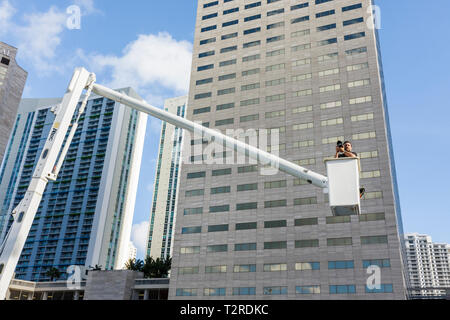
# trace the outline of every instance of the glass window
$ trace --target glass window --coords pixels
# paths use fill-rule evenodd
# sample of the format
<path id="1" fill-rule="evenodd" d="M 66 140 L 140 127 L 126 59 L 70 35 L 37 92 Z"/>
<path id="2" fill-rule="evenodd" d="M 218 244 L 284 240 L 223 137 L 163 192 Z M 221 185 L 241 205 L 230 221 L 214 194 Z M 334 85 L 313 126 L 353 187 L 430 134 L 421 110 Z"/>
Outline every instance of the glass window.
<path id="1" fill-rule="evenodd" d="M 202 28 L 201 27 L 201 32 L 205 32 L 217 29 L 217 25 L 213 25 L 211 26 L 206 27 Z"/>
<path id="2" fill-rule="evenodd" d="M 287 200 L 285 199 L 281 199 L 283 200 L 279 200 L 265 201 L 264 203 L 264 207 L 267 208 L 283 207 L 287 206 Z"/>
<path id="3" fill-rule="evenodd" d="M 364 18 L 360 17 L 361 18 L 357 18 L 349 20 L 343 21 L 343 26 L 346 26 L 355 24 L 364 22 Z"/>
<path id="4" fill-rule="evenodd" d="M 330 246 L 339 246 L 352 245 L 352 238 L 350 237 L 345 237 L 343 238 L 328 238 L 327 241 L 327 245 Z"/>
<path id="5" fill-rule="evenodd" d="M 196 196 L 204 195 L 204 189 L 197 189 L 195 190 L 188 190 L 185 192 L 185 196 L 187 197 L 191 197 Z"/>
<path id="6" fill-rule="evenodd" d="M 258 183 L 249 183 L 251 184 L 247 184 L 237 185 L 237 190 L 238 192 L 242 191 L 257 190 L 258 188 Z"/>
<path id="7" fill-rule="evenodd" d="M 275 220 L 273 221 L 265 221 L 264 224 L 264 228 L 273 228 L 286 227 L 287 225 L 287 221 L 285 220 Z"/>
<path id="8" fill-rule="evenodd" d="M 393 293 L 393 285 L 391 284 L 381 284 L 379 288 L 377 288 L 369 289 L 366 285 L 365 289 L 366 293 Z"/>
<path id="9" fill-rule="evenodd" d="M 309 270 L 320 270 L 320 262 L 300 262 L 295 264 L 295 270 L 302 270 L 300 271 Z"/>
<path id="10" fill-rule="evenodd" d="M 237 231 L 239 230 L 243 230 L 256 229 L 257 227 L 257 222 L 248 222 L 244 223 L 237 223 L 235 227 L 236 232 Z"/>
<path id="11" fill-rule="evenodd" d="M 230 210 L 230 206 L 228 205 L 221 205 L 217 206 L 210 206 L 209 211 L 210 213 L 227 212 Z"/>
<path id="12" fill-rule="evenodd" d="M 214 2 L 210 2 L 203 5 L 203 8 L 206 8 L 211 7 L 217 5 L 218 5 L 219 1 L 212 1 Z"/>
<path id="13" fill-rule="evenodd" d="M 194 115 L 204 113 L 210 112 L 211 108 L 209 107 L 206 107 L 202 108 L 194 109 L 193 112 Z"/>
<path id="14" fill-rule="evenodd" d="M 196 85 L 201 85 L 211 83 L 213 82 L 213 78 L 208 78 L 204 79 L 198 80 L 196 82 Z"/>
<path id="15" fill-rule="evenodd" d="M 243 44 L 243 48 L 248 48 L 260 45 L 261 43 L 261 41 L 259 40 L 255 41 L 254 41 L 246 43 Z"/>
<path id="16" fill-rule="evenodd" d="M 306 198 L 300 198 L 294 199 L 294 205 L 304 205 L 317 204 L 317 197 L 308 197 Z"/>
<path id="17" fill-rule="evenodd" d="M 184 211 L 184 215 L 201 214 L 203 213 L 203 209 L 202 207 L 199 207 L 195 208 L 185 208 Z"/>
<path id="18" fill-rule="evenodd" d="M 361 236 L 361 243 L 362 245 L 379 244 L 386 244 L 388 243 L 388 239 L 386 235 L 381 235 L 379 236 Z"/>
<path id="19" fill-rule="evenodd" d="M 263 291 L 264 293 L 264 295 L 287 295 L 288 292 L 287 287 L 281 287 L 275 286 L 277 287 L 264 287 Z"/>
<path id="20" fill-rule="evenodd" d="M 221 36 L 221 40 L 225 40 L 237 37 L 239 35 L 237 34 L 239 33 L 236 32 L 232 33 L 224 35 Z"/>
<path id="21" fill-rule="evenodd" d="M 256 272 L 256 265 L 254 264 L 249 264 L 247 265 L 235 265 L 233 271 L 233 272 L 237 273 L 244 272 Z"/>
<path id="22" fill-rule="evenodd" d="M 228 175 L 232 173 L 232 169 L 230 168 L 225 168 L 227 169 L 222 169 L 212 170 L 212 176 L 215 176 Z M 233 104 L 234 106 L 234 103 Z"/>
<path id="23" fill-rule="evenodd" d="M 237 46 L 236 45 L 234 46 L 226 47 L 221 49 L 220 52 L 221 53 L 225 53 L 237 50 Z"/>
<path id="24" fill-rule="evenodd" d="M 231 65 L 236 64 L 237 60 L 236 59 L 233 59 L 229 60 L 223 61 L 219 63 L 219 67 L 222 67 Z"/>
<path id="25" fill-rule="evenodd" d="M 211 194 L 218 194 L 225 193 L 229 193 L 231 189 L 230 186 L 221 186 L 223 187 L 219 187 L 211 188 Z"/>
<path id="26" fill-rule="evenodd" d="M 295 219 L 295 226 L 302 226 L 313 225 L 317 225 L 318 223 L 318 218 L 303 218 L 299 219 Z"/>
<path id="27" fill-rule="evenodd" d="M 235 244 L 235 251 L 249 251 L 256 250 L 257 246 L 257 244 L 255 243 L 237 243 L 239 244 Z"/>
<path id="28" fill-rule="evenodd" d="M 364 37 L 365 37 L 365 32 L 358 32 L 360 33 L 349 34 L 351 35 L 346 35 L 344 36 L 344 40 L 350 40 L 359 38 Z"/>
<path id="29" fill-rule="evenodd" d="M 222 27 L 225 27 L 233 25 L 238 24 L 239 20 L 231 20 L 233 21 L 229 21 L 222 24 Z"/>
<path id="30" fill-rule="evenodd" d="M 227 266 L 225 265 L 220 265 L 216 266 L 206 266 L 205 269 L 205 273 L 226 273 L 227 271 Z"/>
<path id="31" fill-rule="evenodd" d="M 312 286 L 296 286 L 296 293 L 299 294 L 320 294 L 320 285 L 316 285 Z"/>
<path id="32" fill-rule="evenodd" d="M 246 22 L 254 20 L 259 19 L 261 18 L 261 14 L 256 14 L 258 15 L 255 15 L 247 17 L 244 18 L 244 22 Z M 244 34 L 246 34 L 245 32 L 244 30 Z"/>
<path id="33" fill-rule="evenodd" d="M 263 268 L 264 272 L 274 272 L 283 271 L 287 271 L 287 264 L 284 264 L 276 263 L 274 264 L 264 264 Z"/>
<path id="34" fill-rule="evenodd" d="M 218 16 L 217 12 L 215 13 L 214 13 L 202 16 L 202 20 L 205 20 L 213 18 Z"/>
<path id="35" fill-rule="evenodd" d="M 180 288 L 176 289 L 176 296 L 197 296 L 197 289 L 191 289 Z"/>
<path id="36" fill-rule="evenodd" d="M 245 5 L 245 9 L 249 9 L 254 8 L 260 6 L 261 6 L 261 1 L 257 1 L 259 2 L 256 2 Z"/>
<path id="37" fill-rule="evenodd" d="M 296 240 L 295 243 L 295 248 L 302 248 L 315 247 L 319 247 L 319 240 L 317 239 L 309 239 L 307 240 Z"/>
<path id="38" fill-rule="evenodd" d="M 228 9 L 223 11 L 223 15 L 230 14 L 236 12 L 240 11 L 239 10 L 239 7 L 235 7 L 235 8 Z"/>
<path id="39" fill-rule="evenodd" d="M 208 226 L 208 232 L 217 232 L 228 231 L 228 224 L 222 224 L 220 225 L 212 225 Z"/>
<path id="40" fill-rule="evenodd" d="M 278 9 L 267 12 L 267 16 L 271 16 L 283 13 L 284 12 L 284 8 L 279 8 L 281 9 Z"/>
<path id="41" fill-rule="evenodd" d="M 329 261 L 328 264 L 328 269 L 353 269 L 354 267 L 354 261 L 350 261 Z"/>
<path id="42" fill-rule="evenodd" d="M 180 233 L 185 234 L 201 233 L 201 226 L 195 226 L 193 227 L 184 227 L 182 228 L 182 232 Z"/>
<path id="43" fill-rule="evenodd" d="M 257 209 L 257 202 L 252 202 L 248 203 L 240 203 L 236 204 L 236 209 L 237 211 L 244 210 Z"/>
<path id="44" fill-rule="evenodd" d="M 305 3 L 303 3 L 291 6 L 291 11 L 307 7 L 309 6 L 309 3 L 307 2 Z"/>
<path id="45" fill-rule="evenodd" d="M 202 71 L 212 69 L 214 68 L 214 64 L 208 64 L 210 65 L 200 66 L 196 69 L 198 70 L 196 71 Z"/>
<path id="46" fill-rule="evenodd" d="M 335 10 L 329 10 L 327 11 L 321 12 L 316 14 L 316 18 L 319 18 L 331 15 L 334 15 L 335 14 Z"/>
<path id="47" fill-rule="evenodd" d="M 329 288 L 330 294 L 352 294 L 356 293 L 356 289 L 355 285 L 330 285 Z"/>
<path id="48" fill-rule="evenodd" d="M 256 288 L 254 287 L 240 287 L 236 288 L 237 287 L 233 288 L 233 295 L 255 295 L 256 291 Z"/>
<path id="49" fill-rule="evenodd" d="M 223 244 L 219 245 L 211 245 L 207 246 L 207 252 L 211 253 L 220 252 L 225 252 L 229 249 L 228 248 L 227 244 Z"/>
<path id="50" fill-rule="evenodd" d="M 206 172 L 204 171 L 200 172 L 196 172 L 190 173 L 187 174 L 187 179 L 189 179 L 202 178 L 206 176 Z"/>
<path id="51" fill-rule="evenodd" d="M 225 296 L 226 294 L 226 288 L 205 288 L 204 291 L 204 296 Z"/>
<path id="52" fill-rule="evenodd" d="M 303 17 L 299 17 L 297 18 L 291 19 L 291 24 L 300 23 L 300 22 L 309 21 L 310 19 L 310 17 L 308 16 L 301 16 Z"/>
<path id="53" fill-rule="evenodd" d="M 358 3 L 360 4 L 349 5 L 351 6 L 342 7 L 342 12 L 344 12 L 357 9 L 360 8 L 362 8 L 362 3 Z"/>
<path id="54" fill-rule="evenodd" d="M 317 31 L 320 32 L 320 31 L 324 31 L 332 29 L 335 29 L 336 27 L 336 23 L 332 23 L 334 24 L 330 24 L 322 26 L 317 27 Z"/>
<path id="55" fill-rule="evenodd" d="M 286 249 L 287 247 L 287 241 L 274 241 L 270 242 L 264 242 L 264 249 Z"/>

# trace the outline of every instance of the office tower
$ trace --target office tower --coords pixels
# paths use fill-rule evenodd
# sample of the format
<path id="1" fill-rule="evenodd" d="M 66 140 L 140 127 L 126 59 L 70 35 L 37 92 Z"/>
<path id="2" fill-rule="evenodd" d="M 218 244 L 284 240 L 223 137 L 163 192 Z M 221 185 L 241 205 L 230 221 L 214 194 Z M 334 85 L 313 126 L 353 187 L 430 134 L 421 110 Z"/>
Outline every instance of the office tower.
<path id="1" fill-rule="evenodd" d="M 279 144 L 270 144 L 268 150 L 316 172 L 326 175 L 323 159 L 334 155 L 337 140 L 352 140 L 354 150 L 361 158 L 361 183 L 366 189 L 360 216 L 332 216 L 324 191 L 281 172 L 271 175 L 252 164 L 183 164 L 180 179 L 178 210 L 170 288 L 170 299 L 202 299 L 213 298 L 238 299 L 406 299 L 406 280 L 402 253 L 403 233 L 377 30 L 370 25 L 373 19 L 370 0 L 312 0 L 308 1 L 256 0 L 212 1 L 198 1 L 187 119 L 204 122 L 214 129 L 254 129 L 262 135 L 264 128 L 279 134 Z M 182 152 L 206 143 L 196 138 L 189 141 L 186 137 Z M 228 154 L 204 151 L 206 160 L 219 160 Z M 192 160 L 202 158 L 194 154 Z"/>
<path id="2" fill-rule="evenodd" d="M 438 290 L 441 288 L 450 288 L 450 245 L 443 243 L 432 243 L 431 236 L 414 233 L 405 235 L 405 240 L 407 256 L 409 277 L 410 278 L 411 294 L 412 297 L 419 297 L 430 298 L 434 296 L 438 296 L 442 297 L 446 293 L 445 289 Z"/>
<path id="3" fill-rule="evenodd" d="M 15 58 L 17 53 L 17 49 L 6 44 L 0 41 L 0 169 L 8 141 L 14 122 L 27 77 L 27 72 L 17 65 Z"/>
<path id="4" fill-rule="evenodd" d="M 177 209 L 177 193 L 179 186 L 179 173 L 181 162 L 181 150 L 183 135 L 183 130 L 163 121 L 161 131 L 158 159 L 156 169 L 153 198 L 147 247 L 147 255 L 151 256 L 155 259 L 159 257 L 164 258 L 172 255 L 173 236 Z M 166 100 L 164 104 L 164 110 L 185 118 L 187 102 L 187 96 L 183 96 Z"/>
<path id="5" fill-rule="evenodd" d="M 67 277 L 66 270 L 71 265 L 99 266 L 103 269 L 121 269 L 128 258 L 130 235 L 146 125 L 146 115 L 108 99 L 92 95 L 88 101 L 85 113 L 71 143 L 57 180 L 49 183 L 44 194 L 16 269 L 16 278 L 25 280 L 38 281 L 47 280 L 46 271 L 51 267 L 56 267 L 63 273 L 62 278 Z M 0 201 L 1 207 L 0 226 L 4 237 L 11 224 L 11 212 L 23 197 L 28 187 L 31 177 L 54 120 L 53 107 L 60 103 L 61 99 L 23 99 L 20 105 L 13 133 L 10 139 L 10 156 L 4 168 L 0 185 Z M 140 99 L 130 87 L 119 91 Z"/>

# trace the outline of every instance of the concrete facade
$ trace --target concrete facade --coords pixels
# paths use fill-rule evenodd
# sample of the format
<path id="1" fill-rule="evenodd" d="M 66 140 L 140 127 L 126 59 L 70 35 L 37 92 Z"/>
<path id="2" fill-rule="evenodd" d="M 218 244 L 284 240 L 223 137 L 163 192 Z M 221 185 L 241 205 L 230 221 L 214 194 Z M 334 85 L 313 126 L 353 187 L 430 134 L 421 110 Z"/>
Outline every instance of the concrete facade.
<path id="1" fill-rule="evenodd" d="M 143 277 L 143 273 L 136 272 L 129 270 L 121 270 L 113 272 L 105 271 L 91 271 L 88 273 L 88 277 L 84 295 L 84 300 L 129 300 L 132 295 L 135 279 Z"/>
<path id="2" fill-rule="evenodd" d="M 16 117 L 17 111 L 26 81 L 28 73 L 18 65 L 15 59 L 17 53 L 17 49 L 7 44 L 0 41 L 0 167 L 8 144 L 8 139 L 13 128 Z"/>
<path id="3" fill-rule="evenodd" d="M 367 23 L 373 19 L 370 0 L 301 1 L 198 1 L 187 118 L 223 132 L 227 129 L 246 130 L 279 129 L 279 143 L 271 144 L 268 150 L 321 174 L 326 175 L 323 159 L 334 155 L 337 140 L 352 140 L 353 148 L 361 158 L 361 183 L 366 189 L 361 216 L 332 217 L 326 195 L 322 190 L 282 173 L 267 175 L 250 163 L 239 163 L 231 155 L 229 164 L 183 163 L 178 201 L 178 210 L 169 299 L 405 299 L 407 286 L 402 251 L 403 233 L 381 60 L 377 32 Z M 193 154 L 194 161 L 203 152 L 209 161 L 215 157 L 211 149 L 195 137 L 184 141 L 183 154 Z M 371 265 L 381 266 L 381 289 L 374 291 L 366 286 L 370 276 L 367 269 Z M 191 150 L 200 146 L 200 154 Z"/>
<path id="4" fill-rule="evenodd" d="M 161 129 L 158 160 L 156 166 L 155 178 L 152 207 L 150 217 L 150 224 L 146 254 L 155 258 L 165 258 L 172 255 L 173 236 L 175 228 L 177 209 L 177 198 L 179 183 L 179 174 L 181 163 L 181 149 L 183 138 L 183 130 L 163 121 Z M 164 109 L 169 112 L 185 118 L 187 106 L 187 96 L 183 96 L 166 100 L 164 104 Z"/>
<path id="5" fill-rule="evenodd" d="M 141 272 L 125 270 L 117 270 L 115 271 L 89 271 L 87 278 L 80 282 L 74 283 L 70 281 L 36 282 L 14 279 L 11 282 L 7 296 L 7 300 L 167 300 L 170 279 L 166 278 L 159 279 L 153 278 L 143 278 Z"/>

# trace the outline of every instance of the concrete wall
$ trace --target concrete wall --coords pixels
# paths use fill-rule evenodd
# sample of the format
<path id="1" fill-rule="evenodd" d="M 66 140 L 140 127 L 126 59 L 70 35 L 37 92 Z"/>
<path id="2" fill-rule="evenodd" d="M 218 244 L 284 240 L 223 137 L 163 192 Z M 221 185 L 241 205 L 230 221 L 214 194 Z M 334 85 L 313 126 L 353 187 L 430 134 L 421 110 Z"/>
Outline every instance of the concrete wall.
<path id="1" fill-rule="evenodd" d="M 135 279 L 139 278 L 143 278 L 143 273 L 129 270 L 120 270 L 116 271 L 89 271 L 88 278 L 85 291 L 84 300 L 131 300 Z"/>

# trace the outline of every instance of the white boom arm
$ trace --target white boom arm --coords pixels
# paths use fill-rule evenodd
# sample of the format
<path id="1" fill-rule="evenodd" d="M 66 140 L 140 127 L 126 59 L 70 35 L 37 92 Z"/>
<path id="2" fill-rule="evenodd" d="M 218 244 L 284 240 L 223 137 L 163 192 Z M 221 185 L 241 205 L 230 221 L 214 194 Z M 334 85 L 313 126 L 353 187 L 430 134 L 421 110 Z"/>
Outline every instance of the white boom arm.
<path id="1" fill-rule="evenodd" d="M 57 174 L 63 161 L 77 126 L 75 121 L 71 126 L 71 121 L 76 109 L 84 89 L 95 81 L 95 76 L 80 68 L 76 69 L 61 103 L 60 107 L 52 110 L 56 115 L 53 125 L 36 166 L 29 186 L 22 200 L 12 213 L 14 220 L 0 247 L 0 300 L 4 300 L 27 237 L 42 198 L 44 191 L 49 180 L 56 180 Z M 84 111 L 88 96 L 87 94 L 82 105 L 78 111 L 78 118 Z M 70 131 L 64 147 L 63 146 L 64 140 L 70 126 Z"/>
<path id="2" fill-rule="evenodd" d="M 262 163 L 267 164 L 291 175 L 305 180 L 314 185 L 321 188 L 328 188 L 329 184 L 328 178 L 286 160 L 213 130 L 150 105 L 145 102 L 133 98 L 95 83 L 95 75 L 82 68 L 77 68 L 62 101 L 61 106 L 54 111 L 56 115 L 53 126 L 36 167 L 29 186 L 23 199 L 13 211 L 14 221 L 0 248 L 0 300 L 5 299 L 7 291 L 36 213 L 46 186 L 49 180 L 56 180 L 59 171 L 76 130 L 79 118 L 84 111 L 86 103 L 91 91 L 95 93 L 128 106 L 139 111 L 146 113 L 183 129 L 200 134 L 209 140 L 223 145 Z M 77 106 L 85 88 L 87 92 L 81 106 L 77 111 Z M 77 115 L 75 122 L 71 123 L 72 118 L 76 111 Z M 70 127 L 69 136 L 64 143 L 65 136 Z"/>

